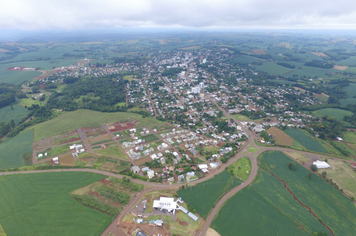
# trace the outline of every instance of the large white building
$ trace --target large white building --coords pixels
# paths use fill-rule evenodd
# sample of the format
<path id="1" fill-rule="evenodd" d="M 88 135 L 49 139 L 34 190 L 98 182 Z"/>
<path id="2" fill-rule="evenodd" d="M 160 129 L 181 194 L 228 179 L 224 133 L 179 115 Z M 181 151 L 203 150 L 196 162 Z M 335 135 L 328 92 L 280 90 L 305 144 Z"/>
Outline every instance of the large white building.
<path id="1" fill-rule="evenodd" d="M 174 198 L 166 197 L 160 197 L 160 199 L 158 200 L 154 200 L 153 204 L 153 208 L 163 210 L 168 210 L 166 211 L 171 212 L 173 211 L 173 215 L 175 212 L 175 210 L 180 209 L 177 203 L 177 201 L 174 201 Z"/>
<path id="2" fill-rule="evenodd" d="M 328 168 L 332 168 L 331 167 L 327 162 L 323 161 L 316 160 L 318 161 L 313 162 L 313 165 L 316 165 L 318 169 Z"/>
<path id="3" fill-rule="evenodd" d="M 199 94 L 200 92 L 200 87 L 193 87 L 192 89 L 191 87 L 191 92 L 195 94 Z"/>

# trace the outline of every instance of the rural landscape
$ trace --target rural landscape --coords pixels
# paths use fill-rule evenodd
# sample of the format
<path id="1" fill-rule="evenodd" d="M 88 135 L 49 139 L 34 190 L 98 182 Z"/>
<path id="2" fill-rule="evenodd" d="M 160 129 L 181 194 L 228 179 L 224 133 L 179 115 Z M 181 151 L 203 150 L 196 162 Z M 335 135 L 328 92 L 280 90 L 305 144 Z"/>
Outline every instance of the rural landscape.
<path id="1" fill-rule="evenodd" d="M 138 235 L 189 235 L 200 236 L 251 235 L 288 235 L 335 236 L 356 235 L 356 37 L 351 34 L 276 32 L 246 32 L 133 33 L 106 35 L 95 34 L 84 37 L 66 37 L 38 35 L 0 42 L 0 236 L 25 235 Z"/>

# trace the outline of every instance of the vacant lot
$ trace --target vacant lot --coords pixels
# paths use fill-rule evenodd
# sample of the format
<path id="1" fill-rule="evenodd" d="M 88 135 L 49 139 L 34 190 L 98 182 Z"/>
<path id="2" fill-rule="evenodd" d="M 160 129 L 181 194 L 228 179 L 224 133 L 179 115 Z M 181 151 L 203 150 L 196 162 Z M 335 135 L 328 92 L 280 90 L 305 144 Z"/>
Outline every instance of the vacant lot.
<path id="1" fill-rule="evenodd" d="M 241 180 L 238 179 L 229 174 L 227 171 L 223 171 L 223 172 L 204 182 L 198 184 L 194 186 L 190 186 L 184 189 L 177 191 L 177 193 L 183 200 L 192 205 L 193 205 L 199 214 L 206 219 L 209 212 L 213 206 L 222 194 L 228 190 L 240 184 L 241 184 Z M 201 200 L 204 199 L 204 201 Z"/>
<path id="2" fill-rule="evenodd" d="M 72 153 L 67 153 L 69 154 L 65 154 L 59 157 L 59 165 L 64 166 L 75 166 L 75 161 L 72 155 Z"/>
<path id="3" fill-rule="evenodd" d="M 252 51 L 256 54 L 268 54 L 263 50 L 254 50 Z"/>
<path id="4" fill-rule="evenodd" d="M 91 145 L 97 144 L 110 141 L 112 140 L 112 136 L 109 134 L 105 134 L 103 135 L 98 136 L 91 138 L 89 138 L 88 141 Z"/>
<path id="5" fill-rule="evenodd" d="M 304 132 L 302 130 L 296 129 L 286 129 L 285 132 L 286 133 L 295 140 L 301 144 L 306 148 L 309 150 L 323 153 L 327 153 L 327 152 L 323 146 L 316 140 L 312 138 Z"/>
<path id="6" fill-rule="evenodd" d="M 34 131 L 34 138 L 36 141 L 45 138 L 72 131 L 82 127 L 96 127 L 103 124 L 113 123 L 118 122 L 128 121 L 132 119 L 139 121 L 141 126 L 150 127 L 171 127 L 170 125 L 166 126 L 164 122 L 159 121 L 154 118 L 142 118 L 142 116 L 137 114 L 123 112 L 111 113 L 107 113 L 88 110 L 77 110 L 72 112 L 67 112 L 54 119 L 38 124 L 33 127 Z"/>
<path id="7" fill-rule="evenodd" d="M 116 145 L 116 143 L 112 143 L 104 149 L 98 149 L 94 152 L 98 153 L 112 157 L 118 158 L 121 159 L 128 159 L 127 155 L 124 152 L 121 148 Z"/>
<path id="8" fill-rule="evenodd" d="M 275 127 L 272 127 L 266 131 L 268 134 L 273 135 L 275 142 L 276 145 L 287 146 L 292 146 L 292 145 L 294 141 L 292 138 L 285 133 L 279 129 Z"/>
<path id="9" fill-rule="evenodd" d="M 345 70 L 350 67 L 346 66 L 342 66 L 334 65 L 333 69 L 344 71 Z"/>
<path id="10" fill-rule="evenodd" d="M 321 57 L 329 57 L 327 55 L 323 53 L 313 52 L 312 51 L 313 54 L 318 56 Z"/>
<path id="11" fill-rule="evenodd" d="M 104 178 L 106 176 L 91 173 L 75 172 L 59 172 L 55 173 L 43 173 L 0 176 L 0 194 L 2 201 L 0 201 L 0 221 L 7 235 L 31 235 L 36 236 L 59 235 L 57 236 L 70 235 L 99 235 L 107 226 L 111 222 L 112 218 L 98 211 L 82 205 L 70 196 L 69 192 Z"/>
<path id="12" fill-rule="evenodd" d="M 22 133 L 14 137 L 7 140 L 0 144 L 0 169 L 17 168 L 26 165 L 26 161 L 25 159 L 29 158 L 28 162 L 31 162 L 31 157 L 33 138 L 33 133 L 32 129 Z"/>
<path id="13" fill-rule="evenodd" d="M 327 176 L 326 177 L 327 179 L 331 179 L 336 183 L 340 186 L 339 187 L 343 189 L 345 193 L 356 198 L 356 174 L 354 169 L 347 163 L 343 161 L 338 160 L 328 159 L 328 162 L 331 166 L 331 168 L 325 169 L 321 169 L 317 172 L 321 173 L 325 171 L 327 172 Z"/>
<path id="14" fill-rule="evenodd" d="M 218 216 L 212 223 L 212 227 L 222 235 L 309 235 L 321 231 L 327 232 L 327 236 L 332 234 L 314 216 L 293 197 L 279 180 L 271 175 L 266 169 L 261 169 L 256 181 L 249 188 L 245 188 L 230 198 L 220 210 Z M 312 209 L 319 218 L 332 229 L 335 235 L 352 235 L 356 226 L 356 212 L 355 205 L 341 193 L 325 181 L 313 173 L 311 179 L 308 178 L 309 171 L 297 163 L 297 169 L 293 171 L 287 167 L 291 159 L 280 152 L 267 152 L 262 156 L 261 160 L 273 173 L 286 182 L 289 188 L 296 196 L 299 200 Z"/>

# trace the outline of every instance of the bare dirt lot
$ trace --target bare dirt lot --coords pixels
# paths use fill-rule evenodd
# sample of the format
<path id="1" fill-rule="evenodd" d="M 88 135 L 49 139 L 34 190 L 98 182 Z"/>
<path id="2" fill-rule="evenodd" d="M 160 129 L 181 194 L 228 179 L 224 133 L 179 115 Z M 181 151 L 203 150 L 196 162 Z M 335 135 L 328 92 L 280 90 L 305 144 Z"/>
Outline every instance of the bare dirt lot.
<path id="1" fill-rule="evenodd" d="M 254 50 L 252 51 L 256 54 L 268 54 L 263 50 Z"/>
<path id="2" fill-rule="evenodd" d="M 70 153 L 63 155 L 59 157 L 59 164 L 62 166 L 75 166 L 75 162 L 74 158 L 73 158 L 71 153 Z"/>
<path id="3" fill-rule="evenodd" d="M 205 236 L 222 236 L 220 234 L 213 229 L 212 228 L 208 228 L 207 232 L 206 232 Z"/>
<path id="4" fill-rule="evenodd" d="M 329 57 L 327 55 L 323 53 L 313 52 L 311 52 L 315 55 L 321 57 Z"/>
<path id="5" fill-rule="evenodd" d="M 147 158 L 142 158 L 134 161 L 135 163 L 135 165 L 142 165 L 146 163 L 147 162 L 151 162 L 152 160 L 152 158 L 150 157 L 145 157 Z"/>
<path id="6" fill-rule="evenodd" d="M 131 123 L 131 122 L 128 122 L 124 123 L 115 123 L 109 126 L 108 125 L 108 129 L 111 131 L 109 132 L 116 132 L 124 130 L 126 130 L 134 128 L 134 124 Z"/>
<path id="7" fill-rule="evenodd" d="M 344 71 L 345 70 L 349 67 L 347 66 L 342 66 L 334 65 L 333 69 Z"/>
<path id="8" fill-rule="evenodd" d="M 293 144 L 294 140 L 289 136 L 281 130 L 275 127 L 271 127 L 271 128 L 267 130 L 267 133 L 274 136 L 275 142 L 277 145 L 286 146 L 291 146 Z"/>

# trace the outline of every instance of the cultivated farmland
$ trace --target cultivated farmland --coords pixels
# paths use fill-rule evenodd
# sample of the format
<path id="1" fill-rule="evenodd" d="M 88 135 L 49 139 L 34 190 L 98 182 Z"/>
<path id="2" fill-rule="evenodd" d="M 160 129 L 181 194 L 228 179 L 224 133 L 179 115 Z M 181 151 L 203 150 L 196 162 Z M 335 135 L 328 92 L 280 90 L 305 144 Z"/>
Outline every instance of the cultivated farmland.
<path id="1" fill-rule="evenodd" d="M 222 194 L 228 190 L 240 184 L 241 184 L 241 180 L 238 179 L 230 175 L 227 171 L 223 171 L 223 172 L 204 182 L 190 187 L 190 186 L 184 189 L 177 191 L 177 194 L 185 201 L 190 204 L 194 206 L 197 211 L 202 217 L 206 218 L 210 210 Z M 204 199 L 204 201 L 201 200 Z"/>
<path id="2" fill-rule="evenodd" d="M 33 133 L 32 129 L 22 133 L 12 138 L 7 140 L 0 144 L 0 169 L 17 168 L 26 165 L 26 160 L 31 163 L 32 149 L 33 137 Z"/>
<path id="3" fill-rule="evenodd" d="M 331 235 L 328 229 L 324 226 L 303 206 L 292 196 L 280 181 L 264 168 L 260 172 L 256 180 L 249 188 L 245 188 L 230 198 L 220 210 L 218 215 L 212 223 L 212 227 L 222 235 L 309 235 L 315 232 L 324 231 L 327 235 Z M 330 227 L 336 235 L 352 235 L 356 226 L 356 212 L 355 205 L 347 198 L 324 180 L 313 173 L 310 180 L 308 177 L 309 171 L 297 163 L 297 169 L 293 171 L 287 167 L 291 159 L 280 152 L 268 152 L 263 154 L 261 162 L 268 167 L 270 171 L 287 183 L 288 187 L 299 200 L 312 209 L 320 220 Z"/>
<path id="4" fill-rule="evenodd" d="M 292 138 L 285 133 L 279 129 L 275 127 L 270 127 L 266 132 L 271 135 L 273 135 L 275 142 L 276 145 L 287 146 L 292 146 L 292 145 L 294 141 Z"/>
<path id="5" fill-rule="evenodd" d="M 36 236 L 43 235 L 81 235 L 85 236 L 90 235 L 99 235 L 107 226 L 112 221 L 111 217 L 94 209 L 84 206 L 71 197 L 69 192 L 104 178 L 106 176 L 91 173 L 73 172 L 58 172 L 56 173 L 42 173 L 32 174 L 10 175 L 0 177 L 0 194 L 2 201 L 0 201 L 0 222 L 4 229 L 7 235 L 32 235 Z"/>
<path id="6" fill-rule="evenodd" d="M 20 100 L 17 100 L 13 105 L 13 109 L 11 109 L 11 106 L 7 106 L 0 108 L 0 122 L 4 122 L 7 123 L 11 121 L 12 118 L 15 122 L 15 124 L 18 124 L 21 119 L 26 116 L 29 112 L 29 111 L 19 105 Z"/>
<path id="7" fill-rule="evenodd" d="M 311 138 L 309 135 L 305 134 L 302 130 L 296 129 L 286 129 L 285 132 L 286 133 L 296 141 L 303 145 L 303 146 L 309 150 L 317 152 L 326 153 L 328 153 L 327 152 L 323 146 L 316 140 Z"/>

